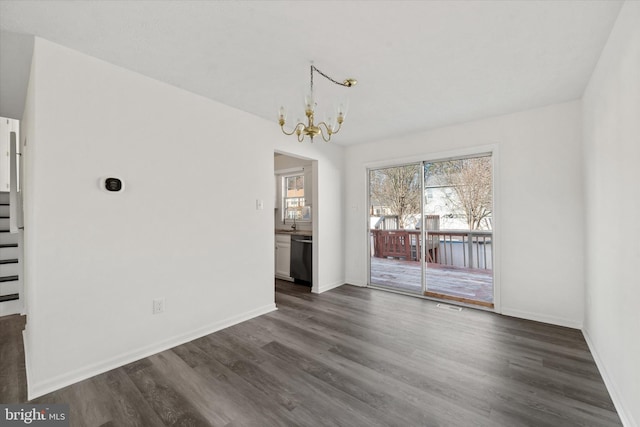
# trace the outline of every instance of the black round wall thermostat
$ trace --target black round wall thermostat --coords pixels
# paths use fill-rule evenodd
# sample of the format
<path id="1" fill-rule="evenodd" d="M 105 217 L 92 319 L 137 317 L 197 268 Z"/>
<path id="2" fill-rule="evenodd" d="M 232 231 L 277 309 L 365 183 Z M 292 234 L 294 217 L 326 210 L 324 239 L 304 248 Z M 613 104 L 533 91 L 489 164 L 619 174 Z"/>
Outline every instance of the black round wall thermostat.
<path id="1" fill-rule="evenodd" d="M 118 192 L 122 190 L 123 185 L 121 180 L 117 178 L 106 178 L 105 181 L 105 189 L 108 191 L 114 192 Z"/>

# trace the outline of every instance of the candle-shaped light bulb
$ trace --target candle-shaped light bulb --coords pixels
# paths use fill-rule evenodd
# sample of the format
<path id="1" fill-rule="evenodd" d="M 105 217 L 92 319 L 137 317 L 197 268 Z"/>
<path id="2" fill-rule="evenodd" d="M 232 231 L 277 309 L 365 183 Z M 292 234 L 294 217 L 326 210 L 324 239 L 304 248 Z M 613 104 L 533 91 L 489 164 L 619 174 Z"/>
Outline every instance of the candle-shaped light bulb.
<path id="1" fill-rule="evenodd" d="M 305 101 L 305 112 L 308 111 L 314 111 L 315 105 L 314 99 L 313 92 L 310 91 L 305 94 L 304 103 Z"/>
<path id="2" fill-rule="evenodd" d="M 340 122 L 346 118 L 346 116 L 348 108 L 348 104 L 345 102 L 341 102 L 338 106 L 336 111 L 338 116 L 338 119 Z"/>
<path id="3" fill-rule="evenodd" d="M 337 117 L 333 120 L 332 125 L 332 129 L 334 133 L 338 132 L 339 128 L 340 128 L 340 124 L 337 118 Z"/>
<path id="4" fill-rule="evenodd" d="M 330 134 L 333 133 L 334 129 L 334 118 L 330 116 L 329 115 L 325 121 L 327 127 Z"/>
<path id="5" fill-rule="evenodd" d="M 332 113 L 327 114 L 327 118 L 325 122 L 326 123 L 328 128 L 329 128 L 330 133 L 334 133 L 338 130 L 339 125 L 337 121 L 337 111 L 334 116 Z"/>
<path id="6" fill-rule="evenodd" d="M 282 105 L 279 109 L 278 116 L 279 122 L 282 124 L 284 124 L 286 120 L 287 113 L 284 107 Z"/>

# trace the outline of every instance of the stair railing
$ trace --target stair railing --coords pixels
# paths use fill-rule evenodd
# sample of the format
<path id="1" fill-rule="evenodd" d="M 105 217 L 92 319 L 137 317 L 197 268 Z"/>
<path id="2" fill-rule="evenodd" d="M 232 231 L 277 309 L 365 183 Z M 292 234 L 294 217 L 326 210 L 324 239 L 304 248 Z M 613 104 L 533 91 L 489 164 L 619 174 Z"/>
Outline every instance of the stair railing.
<path id="1" fill-rule="evenodd" d="M 18 233 L 19 229 L 22 225 L 21 216 L 22 212 L 21 205 L 22 207 L 21 198 L 18 189 L 18 158 L 19 154 L 17 148 L 17 141 L 16 132 L 10 132 L 10 162 L 9 166 L 10 172 L 10 213 L 9 228 L 11 233 Z"/>

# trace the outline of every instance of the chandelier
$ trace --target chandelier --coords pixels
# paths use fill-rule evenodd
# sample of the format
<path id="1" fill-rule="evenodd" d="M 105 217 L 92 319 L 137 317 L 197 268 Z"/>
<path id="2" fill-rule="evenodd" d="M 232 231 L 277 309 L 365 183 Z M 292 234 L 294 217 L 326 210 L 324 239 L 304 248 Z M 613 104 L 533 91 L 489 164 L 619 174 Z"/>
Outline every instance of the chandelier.
<path id="1" fill-rule="evenodd" d="M 321 136 L 325 142 L 329 142 L 332 135 L 338 133 L 346 116 L 346 108 L 344 104 L 339 104 L 335 112 L 335 117 L 319 123 L 314 123 L 314 117 L 316 104 L 314 100 L 313 87 L 313 80 L 314 72 L 316 72 L 330 81 L 335 84 L 346 87 L 350 87 L 357 84 L 357 80 L 353 79 L 347 79 L 342 82 L 337 81 L 322 72 L 313 65 L 310 65 L 310 88 L 305 97 L 305 114 L 307 118 L 307 125 L 299 120 L 291 132 L 287 132 L 284 128 L 286 121 L 286 111 L 284 107 L 280 107 L 279 112 L 279 124 L 283 133 L 287 135 L 291 135 L 296 134 L 298 141 L 302 142 L 307 135 L 313 144 L 313 137 Z"/>

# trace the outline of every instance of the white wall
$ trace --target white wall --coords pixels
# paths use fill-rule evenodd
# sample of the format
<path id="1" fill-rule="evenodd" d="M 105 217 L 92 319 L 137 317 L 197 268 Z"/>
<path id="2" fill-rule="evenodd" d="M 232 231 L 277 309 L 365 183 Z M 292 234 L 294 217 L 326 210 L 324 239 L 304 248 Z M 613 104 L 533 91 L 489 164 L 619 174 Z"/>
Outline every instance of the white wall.
<path id="1" fill-rule="evenodd" d="M 497 147 L 496 184 L 496 272 L 500 288 L 496 306 L 502 313 L 545 322 L 580 328 L 583 320 L 583 204 L 580 135 L 580 103 L 576 101 L 533 110 L 442 128 L 422 133 L 346 148 L 346 268 L 345 275 L 348 283 L 363 285 L 367 280 L 367 247 L 366 166 L 372 164 L 392 164 L 408 160 L 427 160 L 454 153 L 470 152 L 480 147 L 483 152 L 487 146 Z"/>
<path id="2" fill-rule="evenodd" d="M 4 31 L 0 31 L 0 95 L 0 116 L 21 120 L 22 118 L 27 91 L 27 85 L 28 79 L 24 77 L 29 75 L 33 50 L 34 38 L 32 35 L 27 35 Z"/>
<path id="3" fill-rule="evenodd" d="M 30 398 L 175 344 L 274 309 L 273 264 L 273 212 L 271 203 L 262 210 L 256 210 L 256 199 L 271 200 L 273 192 L 273 145 L 264 139 L 277 125 L 37 38 L 25 117 L 27 143 L 27 190 L 25 204 L 28 323 L 26 333 Z M 114 175 L 125 179 L 126 191 L 121 194 L 106 193 L 97 187 L 100 177 Z M 165 297 L 166 313 L 152 316 L 152 298 Z M 242 172 L 238 165 L 249 165 Z"/>
<path id="4" fill-rule="evenodd" d="M 25 272 L 28 318 L 25 340 L 30 398 L 257 315 L 274 309 L 273 156 L 275 150 L 313 160 L 314 238 L 314 292 L 321 292 L 344 283 L 342 210 L 343 148 L 330 144 L 301 144 L 280 133 L 278 125 L 41 39 L 36 39 L 23 125 L 24 137 L 28 142 L 25 157 Z M 126 189 L 122 194 L 106 193 L 98 188 L 99 178 L 112 175 L 125 179 Z M 152 298 L 165 297 L 166 313 L 152 316 Z M 264 210 L 256 210 L 257 199 L 264 201 Z"/>
<path id="5" fill-rule="evenodd" d="M 31 152 L 29 142 L 35 139 L 36 135 L 35 128 L 36 117 L 35 110 L 35 94 L 36 90 L 35 67 L 36 61 L 34 57 L 30 64 L 29 78 L 25 101 L 25 106 L 20 123 L 20 132 L 21 138 L 20 143 L 22 155 L 23 167 L 21 176 L 22 180 L 23 202 L 23 227 L 27 218 L 27 210 L 29 201 L 25 195 L 28 194 L 34 195 L 34 188 L 32 187 L 30 178 L 33 174 L 33 157 Z M 25 246 L 25 242 L 29 241 L 34 236 L 32 227 L 24 227 L 23 234 L 22 251 L 23 259 L 23 274 L 22 281 L 23 285 L 24 307 L 24 311 L 29 319 L 32 313 L 29 301 L 35 297 L 32 286 L 25 286 L 31 282 L 33 275 L 29 268 L 30 250 L 31 246 Z M 32 347 L 31 336 L 24 330 L 23 335 L 25 349 Z M 25 350 L 25 358 L 27 373 L 27 379 L 29 383 L 30 360 L 31 356 L 29 352 Z"/>
<path id="6" fill-rule="evenodd" d="M 640 421 L 640 283 L 638 267 L 640 263 L 640 168 L 640 3 L 627 1 L 623 7 L 585 92 L 582 105 L 585 161 L 584 173 L 587 217 L 585 231 L 587 238 L 586 263 L 586 300 L 584 332 L 619 413 L 626 426 L 638 426 Z"/>

